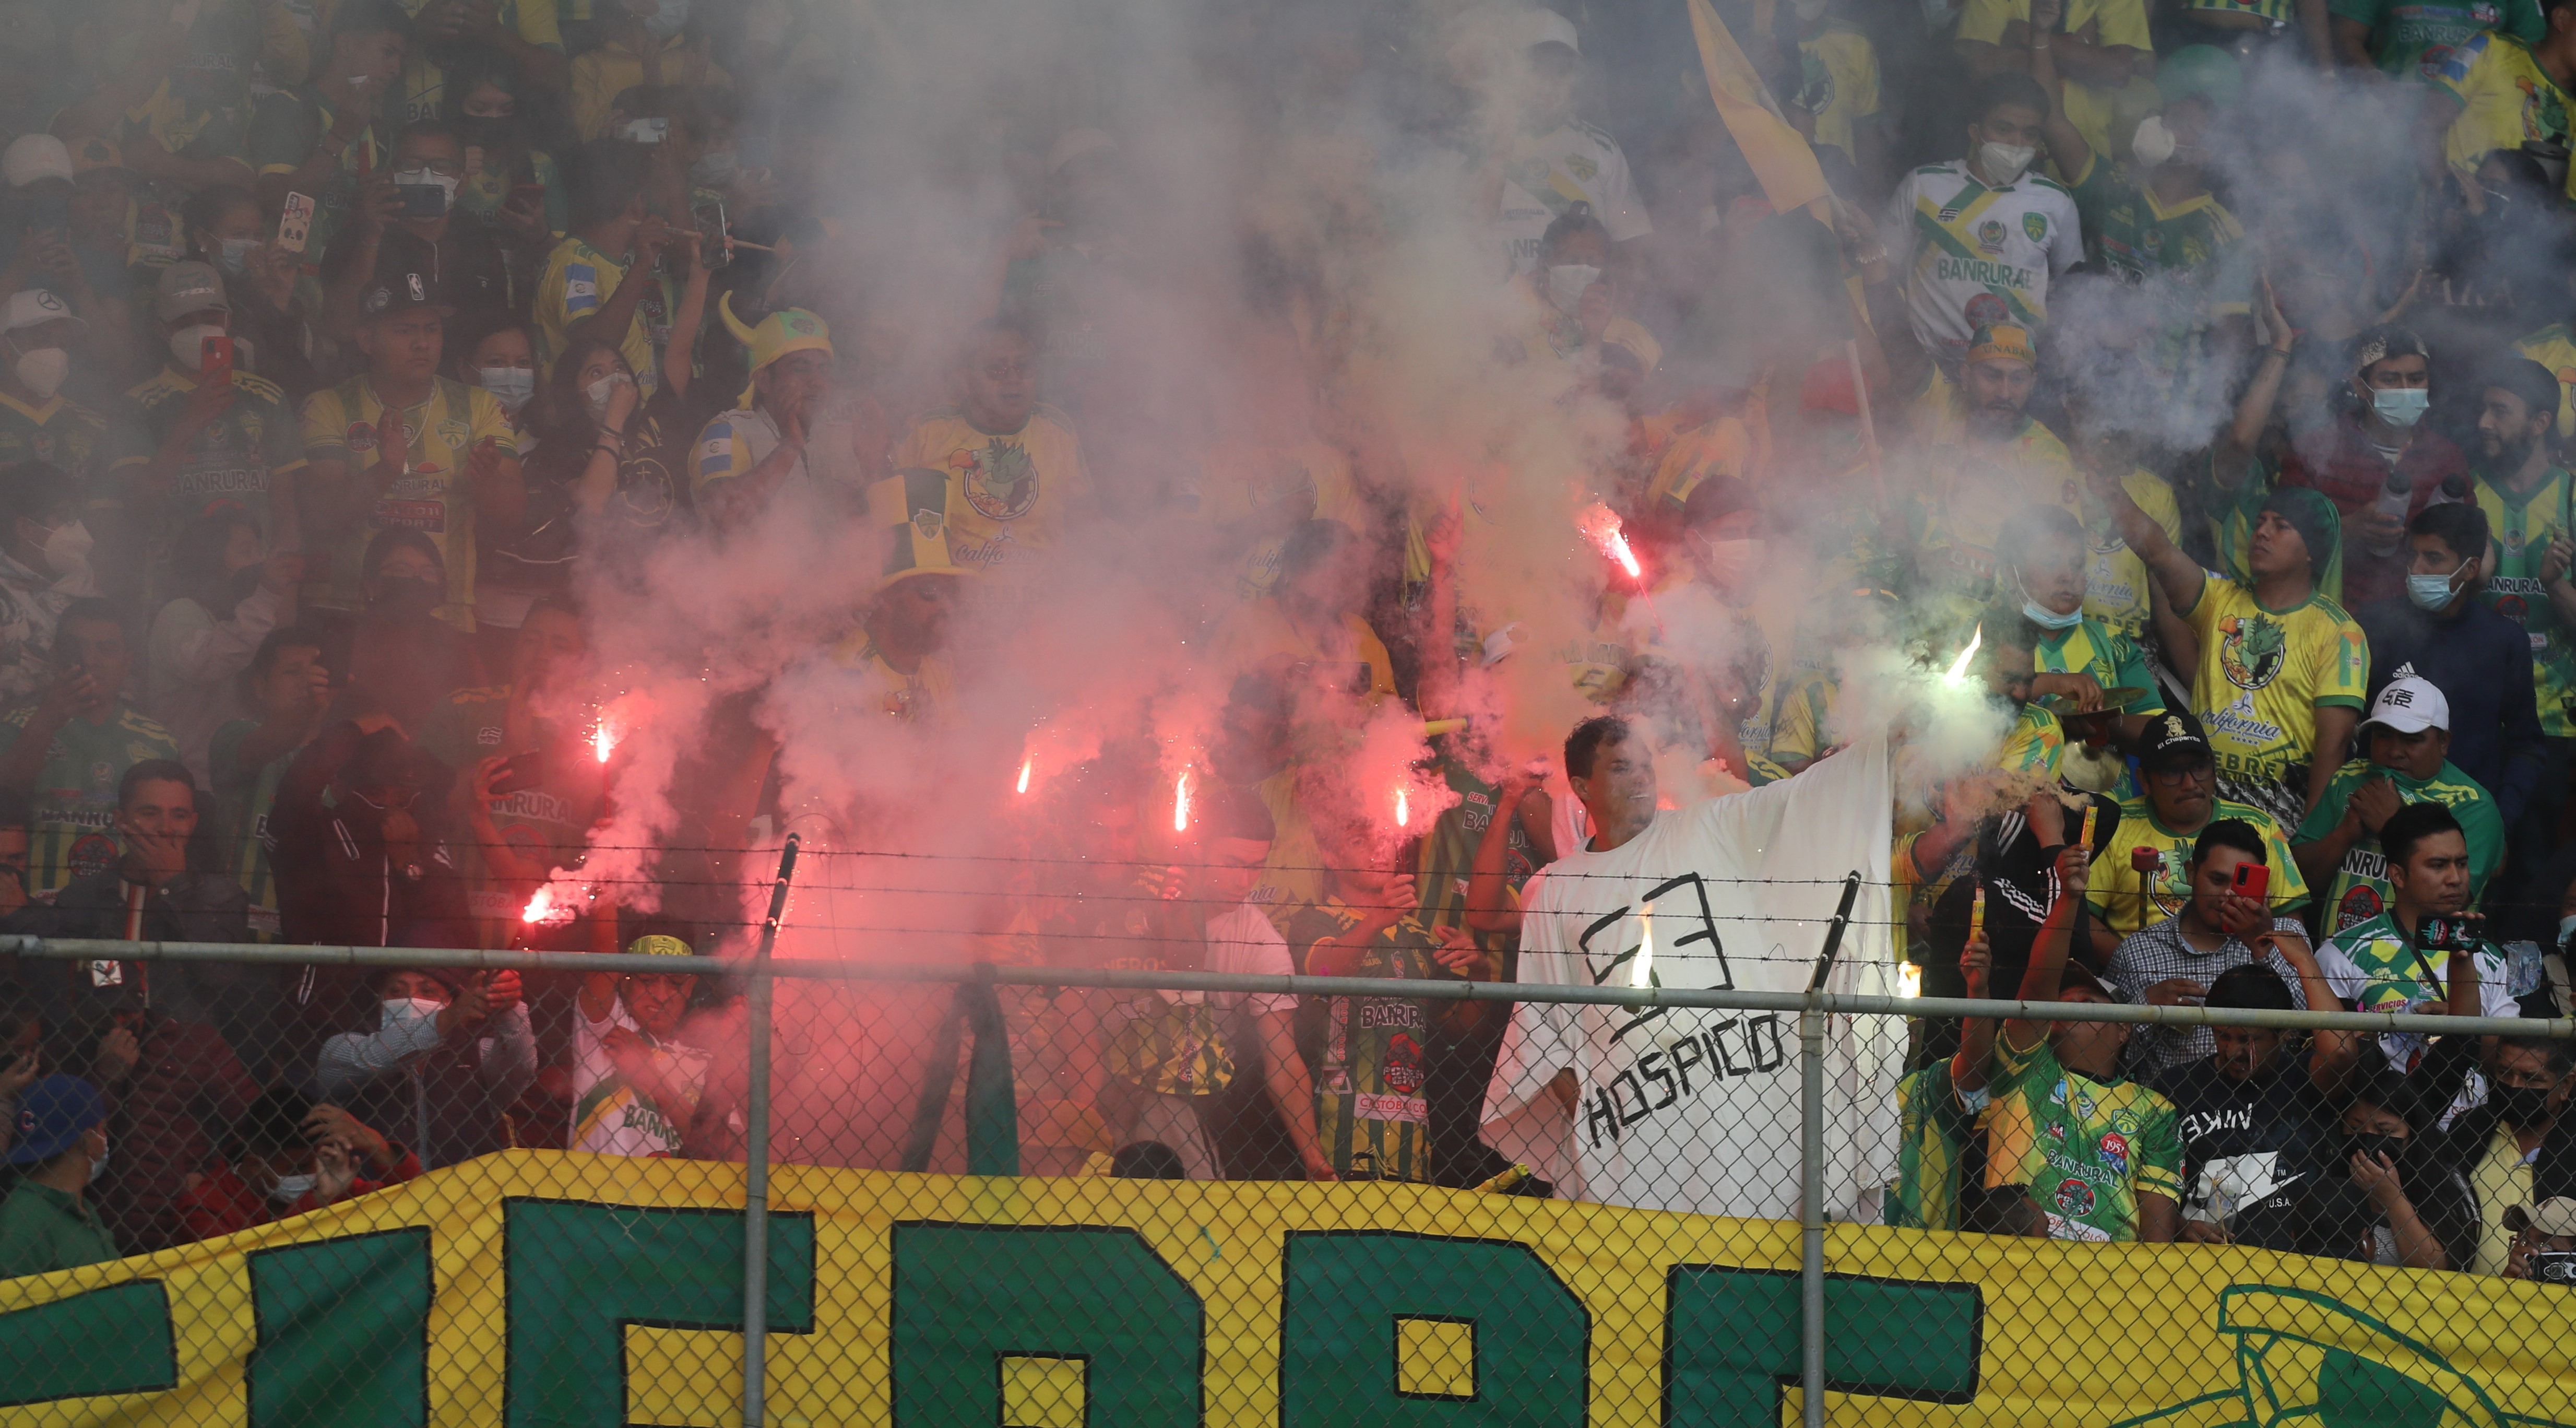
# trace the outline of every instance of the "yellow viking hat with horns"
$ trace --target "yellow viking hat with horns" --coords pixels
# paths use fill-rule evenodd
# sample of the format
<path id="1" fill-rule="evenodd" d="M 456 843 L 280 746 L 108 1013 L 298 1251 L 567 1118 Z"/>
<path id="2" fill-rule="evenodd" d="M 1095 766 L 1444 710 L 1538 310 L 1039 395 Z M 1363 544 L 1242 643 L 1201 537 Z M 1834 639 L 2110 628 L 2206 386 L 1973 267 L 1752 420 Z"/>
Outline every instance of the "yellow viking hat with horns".
<path id="1" fill-rule="evenodd" d="M 755 326 L 745 324 L 731 311 L 729 291 L 719 299 L 719 314 L 729 332 L 750 351 L 749 371 L 755 373 L 785 356 L 798 351 L 818 350 L 830 355 L 833 351 L 828 327 L 818 315 L 802 308 L 786 308 L 770 313 Z M 738 405 L 746 410 L 753 406 L 754 389 L 747 383 Z"/>

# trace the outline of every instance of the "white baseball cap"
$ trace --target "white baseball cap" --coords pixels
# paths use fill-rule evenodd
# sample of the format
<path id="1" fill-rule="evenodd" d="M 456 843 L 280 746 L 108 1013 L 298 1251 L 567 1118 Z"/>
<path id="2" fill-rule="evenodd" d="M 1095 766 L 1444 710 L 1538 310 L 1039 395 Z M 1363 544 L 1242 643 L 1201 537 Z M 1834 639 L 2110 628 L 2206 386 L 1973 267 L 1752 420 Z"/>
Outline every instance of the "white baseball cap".
<path id="1" fill-rule="evenodd" d="M 9 295 L 4 317 L 0 317 L 0 331 L 13 332 L 55 321 L 67 320 L 85 328 L 86 324 L 59 296 L 48 290 L 40 288 L 28 288 Z"/>
<path id="2" fill-rule="evenodd" d="M 60 138 L 40 133 L 24 135 L 11 142 L 0 154 L 0 176 L 12 187 L 24 187 L 39 180 L 56 178 L 69 182 L 75 176 L 69 149 Z"/>
<path id="3" fill-rule="evenodd" d="M 2446 698 L 2431 682 L 2412 673 L 2410 667 L 2401 670 L 2377 696 L 2362 727 L 2378 725 L 2399 733 L 2413 733 L 2428 729 L 2448 730 L 2449 712 Z"/>

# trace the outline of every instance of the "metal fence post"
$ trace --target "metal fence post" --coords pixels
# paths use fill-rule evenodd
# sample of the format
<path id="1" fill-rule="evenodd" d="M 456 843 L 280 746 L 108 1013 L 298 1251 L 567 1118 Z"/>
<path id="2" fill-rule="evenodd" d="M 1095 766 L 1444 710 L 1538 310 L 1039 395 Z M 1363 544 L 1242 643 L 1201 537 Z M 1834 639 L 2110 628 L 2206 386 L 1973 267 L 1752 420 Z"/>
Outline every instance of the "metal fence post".
<path id="1" fill-rule="evenodd" d="M 1801 1087 L 1801 1279 L 1802 1419 L 1807 1428 L 1820 1428 L 1824 1422 L 1824 1239 L 1825 1235 L 1824 1052 L 1828 1016 L 1823 1006 L 1826 988 L 1861 885 L 1862 874 L 1856 869 L 1845 880 L 1839 902 L 1812 973 L 1799 1016 Z"/>
<path id="2" fill-rule="evenodd" d="M 748 1055 L 748 1082 L 746 1094 L 746 1170 L 743 1291 L 743 1428 L 765 1428 L 766 1280 L 772 990 L 771 961 L 800 845 L 798 836 L 791 833 L 785 840 L 763 932 L 751 964 L 746 995 Z"/>

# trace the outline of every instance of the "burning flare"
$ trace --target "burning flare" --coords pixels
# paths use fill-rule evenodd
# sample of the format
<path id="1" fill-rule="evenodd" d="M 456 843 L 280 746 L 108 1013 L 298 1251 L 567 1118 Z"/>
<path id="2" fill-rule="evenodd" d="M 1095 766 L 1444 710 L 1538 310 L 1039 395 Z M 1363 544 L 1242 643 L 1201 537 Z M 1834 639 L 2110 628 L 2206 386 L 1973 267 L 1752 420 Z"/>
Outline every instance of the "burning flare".
<path id="1" fill-rule="evenodd" d="M 1179 774 L 1176 784 L 1173 827 L 1176 832 L 1186 832 L 1189 826 L 1189 814 L 1190 806 L 1188 773 L 1185 769 Z"/>
<path id="2" fill-rule="evenodd" d="M 617 741 L 615 736 L 606 723 L 602 722 L 595 730 L 592 742 L 596 758 L 599 763 L 605 764 L 609 759 Z"/>
<path id="3" fill-rule="evenodd" d="M 1585 509 L 1577 518 L 1578 527 L 1587 538 L 1593 541 L 1634 580 L 1642 582 L 1642 567 L 1626 539 L 1621 519 L 1604 505 L 1596 504 Z"/>
<path id="4" fill-rule="evenodd" d="M 565 921 L 570 915 L 569 910 L 558 907 L 552 883 L 539 885 L 526 905 L 522 915 L 522 922 L 533 925 Z"/>
<path id="5" fill-rule="evenodd" d="M 1018 794 L 1024 795 L 1028 792 L 1031 778 L 1033 759 L 1025 759 L 1019 771 L 1016 784 L 1016 790 Z"/>
<path id="6" fill-rule="evenodd" d="M 1400 828 L 1409 825 L 1409 809 L 1408 790 L 1400 786 L 1395 793 L 1395 821 Z"/>
<path id="7" fill-rule="evenodd" d="M 1641 989 L 1653 986 L 1653 903 L 1649 901 L 1640 907 L 1638 917 L 1641 940 L 1632 968 L 1630 983 L 1632 989 Z"/>
<path id="8" fill-rule="evenodd" d="M 1954 661 L 1945 676 L 1945 682 L 1954 685 L 1965 684 L 1967 677 L 1966 672 L 1982 644 L 1982 623 L 1974 629 L 1971 640 Z"/>

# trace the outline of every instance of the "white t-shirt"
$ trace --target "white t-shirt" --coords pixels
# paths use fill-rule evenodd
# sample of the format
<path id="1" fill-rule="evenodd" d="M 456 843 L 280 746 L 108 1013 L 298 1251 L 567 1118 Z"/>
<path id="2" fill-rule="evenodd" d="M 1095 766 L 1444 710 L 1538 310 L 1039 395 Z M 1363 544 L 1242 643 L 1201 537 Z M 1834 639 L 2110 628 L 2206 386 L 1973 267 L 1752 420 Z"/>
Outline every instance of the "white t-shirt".
<path id="1" fill-rule="evenodd" d="M 646 1157 L 680 1156 L 684 1126 L 671 1125 L 658 1105 L 626 1083 L 606 1051 L 604 1040 L 612 1026 L 643 1035 L 620 1002 L 612 1006 L 609 1018 L 595 1023 L 586 1016 L 577 1017 L 573 1074 L 576 1106 L 569 1148 L 576 1151 Z M 659 1042 L 651 1049 L 665 1083 L 684 1087 L 693 1104 L 703 1091 L 710 1054 L 676 1042 Z"/>
<path id="2" fill-rule="evenodd" d="M 1849 871 L 1865 879 L 1828 985 L 1833 991 L 1895 994 L 1887 882 L 1892 798 L 1886 740 L 1872 735 L 1783 782 L 1659 814 L 1640 836 L 1610 852 L 1577 851 L 1551 864 L 1524 888 L 1520 982 L 1803 992 Z M 1517 1004 L 1484 1105 L 1487 1136 L 1499 1149 L 1556 1169 L 1560 1188 L 1589 1200 L 1645 1208 L 1757 1218 L 1792 1218 L 1798 1211 L 1800 1090 L 1794 1013 L 1672 1009 L 1641 1014 L 1628 1008 L 1525 1003 Z M 1827 1035 L 1828 1204 L 1851 1207 L 1893 1175 L 1895 1082 L 1901 1070 L 1904 1030 L 1894 1019 L 1836 1018 Z M 1549 1081 L 1572 1070 L 1580 1095 L 1570 1128 L 1556 1120 L 1549 1147 L 1520 1118 L 1550 1119 Z"/>
<path id="3" fill-rule="evenodd" d="M 1509 251 L 1511 274 L 1536 268 L 1540 241 L 1549 225 L 1574 201 L 1586 201 L 1614 243 L 1649 234 L 1653 228 L 1635 192 L 1627 161 L 1614 139 L 1602 129 L 1571 121 L 1543 136 L 1520 139 L 1506 168 L 1496 226 Z"/>
<path id="4" fill-rule="evenodd" d="M 1956 368 L 1976 328 L 2001 323 L 2021 324 L 2036 333 L 2044 326 L 2049 283 L 2083 258 L 2080 222 L 2072 193 L 2052 180 L 2029 171 L 2003 189 L 1989 189 L 1970 174 L 1963 160 L 1918 167 L 1898 185 L 1882 229 L 1896 270 L 1904 275 L 1910 322 L 1917 339 L 1948 368 Z"/>

